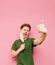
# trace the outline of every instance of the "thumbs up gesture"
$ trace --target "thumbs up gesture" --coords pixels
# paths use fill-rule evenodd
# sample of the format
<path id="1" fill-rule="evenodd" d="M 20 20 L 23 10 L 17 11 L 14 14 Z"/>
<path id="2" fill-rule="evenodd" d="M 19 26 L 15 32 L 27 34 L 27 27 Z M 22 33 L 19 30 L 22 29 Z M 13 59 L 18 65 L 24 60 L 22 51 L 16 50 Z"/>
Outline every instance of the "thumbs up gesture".
<path id="1" fill-rule="evenodd" d="M 45 33 L 47 33 L 47 28 L 45 27 L 44 20 L 42 20 L 42 23 L 38 25 L 37 24 L 37 28 L 38 32 Z"/>

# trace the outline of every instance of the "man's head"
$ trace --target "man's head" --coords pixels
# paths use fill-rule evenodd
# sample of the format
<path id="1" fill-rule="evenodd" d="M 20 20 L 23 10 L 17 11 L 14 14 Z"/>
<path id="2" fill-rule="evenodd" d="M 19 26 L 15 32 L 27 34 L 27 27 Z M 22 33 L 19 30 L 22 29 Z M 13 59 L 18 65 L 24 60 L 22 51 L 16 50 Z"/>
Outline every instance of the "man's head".
<path id="1" fill-rule="evenodd" d="M 30 24 L 25 24 L 27 23 L 23 24 L 22 24 L 20 28 L 21 31 L 25 39 L 26 38 L 28 37 L 31 30 L 31 28 Z"/>

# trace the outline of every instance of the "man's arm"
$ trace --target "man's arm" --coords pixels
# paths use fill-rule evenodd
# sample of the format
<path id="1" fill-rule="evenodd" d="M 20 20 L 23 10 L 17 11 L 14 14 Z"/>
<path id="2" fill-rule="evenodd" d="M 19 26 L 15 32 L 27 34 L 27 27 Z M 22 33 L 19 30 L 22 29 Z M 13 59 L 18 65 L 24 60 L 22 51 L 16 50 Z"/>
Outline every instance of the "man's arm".
<path id="1" fill-rule="evenodd" d="M 17 51 L 13 50 L 11 50 L 11 56 L 14 57 L 18 55 L 21 51 L 25 49 L 25 44 L 22 44 L 18 50 Z"/>
<path id="2" fill-rule="evenodd" d="M 34 45 L 38 45 L 43 44 L 41 43 L 45 40 L 47 33 L 42 33 L 41 37 L 37 39 L 34 40 Z"/>
<path id="3" fill-rule="evenodd" d="M 45 24 L 44 19 L 42 19 L 42 23 L 38 25 L 37 24 L 37 29 L 39 33 L 43 33 L 42 34 L 40 38 L 34 40 L 34 45 L 38 45 L 42 44 L 42 43 L 45 39 L 47 34 L 47 30 L 48 32 L 47 27 L 46 29 L 44 22 Z"/>

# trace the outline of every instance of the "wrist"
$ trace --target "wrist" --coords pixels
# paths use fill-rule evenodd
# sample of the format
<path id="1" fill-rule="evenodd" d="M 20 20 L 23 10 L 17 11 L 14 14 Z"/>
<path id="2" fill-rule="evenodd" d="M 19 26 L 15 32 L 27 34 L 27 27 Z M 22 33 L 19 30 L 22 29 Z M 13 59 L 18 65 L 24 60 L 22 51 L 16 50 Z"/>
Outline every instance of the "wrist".
<path id="1" fill-rule="evenodd" d="M 20 46 L 19 51 L 22 51 L 22 48 Z"/>

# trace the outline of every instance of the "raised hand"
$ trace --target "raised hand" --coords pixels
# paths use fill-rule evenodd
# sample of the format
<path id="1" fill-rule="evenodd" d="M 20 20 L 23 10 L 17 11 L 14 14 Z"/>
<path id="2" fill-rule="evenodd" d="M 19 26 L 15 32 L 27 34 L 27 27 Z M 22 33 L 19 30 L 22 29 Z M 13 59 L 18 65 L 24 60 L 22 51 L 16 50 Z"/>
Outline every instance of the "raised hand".
<path id="1" fill-rule="evenodd" d="M 38 32 L 45 33 L 47 33 L 47 28 L 45 27 L 45 23 L 44 19 L 43 19 L 41 24 L 37 25 Z"/>

